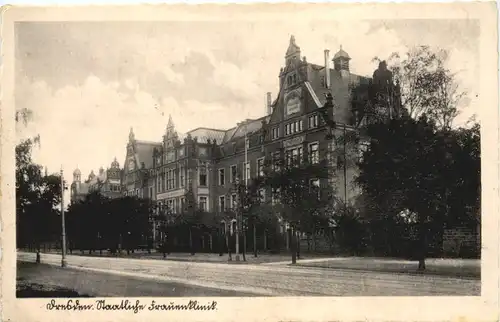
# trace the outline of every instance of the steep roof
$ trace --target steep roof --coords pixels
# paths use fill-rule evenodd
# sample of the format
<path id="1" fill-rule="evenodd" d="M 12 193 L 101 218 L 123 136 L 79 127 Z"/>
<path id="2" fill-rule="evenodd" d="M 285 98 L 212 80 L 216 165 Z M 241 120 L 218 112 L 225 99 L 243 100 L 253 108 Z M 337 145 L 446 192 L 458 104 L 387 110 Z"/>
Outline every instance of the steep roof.
<path id="1" fill-rule="evenodd" d="M 155 148 L 161 148 L 162 144 L 161 142 L 145 141 L 139 140 L 135 140 L 135 149 L 137 166 L 141 168 L 141 164 L 144 163 L 146 169 L 153 168 L 153 152 Z"/>
<path id="2" fill-rule="evenodd" d="M 221 144 L 224 138 L 224 136 L 226 132 L 225 130 L 215 129 L 205 128 L 201 127 L 188 132 L 186 134 L 190 134 L 192 138 L 196 137 L 199 143 L 207 143 L 207 140 L 210 140 L 212 143 L 214 139 L 215 140 L 217 144 Z"/>
<path id="3" fill-rule="evenodd" d="M 342 46 L 341 46 L 339 51 L 335 54 L 333 60 L 335 60 L 339 58 L 344 58 L 351 59 L 347 52 L 342 49 Z"/>

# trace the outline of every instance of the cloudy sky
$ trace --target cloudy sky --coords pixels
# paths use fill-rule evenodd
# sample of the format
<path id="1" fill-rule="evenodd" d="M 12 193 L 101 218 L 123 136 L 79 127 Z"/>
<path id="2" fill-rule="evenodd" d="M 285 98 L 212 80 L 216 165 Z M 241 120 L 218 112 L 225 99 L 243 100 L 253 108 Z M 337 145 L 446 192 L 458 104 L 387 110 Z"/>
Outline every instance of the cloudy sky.
<path id="1" fill-rule="evenodd" d="M 469 93 L 470 101 L 457 122 L 464 123 L 476 110 L 474 99 L 478 91 L 478 49 L 479 24 L 465 20 L 427 20 L 365 21 L 342 23 L 327 21 L 277 21 L 243 22 L 119 22 L 21 23 L 16 25 L 16 108 L 28 108 L 34 111 L 34 118 L 27 128 L 18 128 L 18 139 L 35 134 L 41 135 L 41 149 L 35 152 L 36 161 L 48 167 L 49 171 L 58 171 L 62 165 L 68 175 L 78 166 L 85 177 L 91 170 L 109 166 L 115 156 L 122 165 L 129 131 L 132 126 L 137 139 L 160 141 L 169 116 L 172 116 L 178 130 L 184 132 L 197 127 L 230 128 L 243 119 L 263 116 L 265 112 L 265 94 L 269 91 L 276 95 L 278 88 L 278 73 L 284 62 L 284 56 L 291 34 L 295 35 L 296 40 L 307 60 L 319 64 L 323 64 L 323 50 L 328 48 L 334 54 L 341 44 L 352 58 L 351 71 L 361 75 L 371 75 L 376 66 L 372 60 L 373 56 L 384 57 L 395 51 L 404 52 L 408 46 L 425 45 L 447 49 L 451 54 L 449 67 L 458 74 L 461 87 Z"/>

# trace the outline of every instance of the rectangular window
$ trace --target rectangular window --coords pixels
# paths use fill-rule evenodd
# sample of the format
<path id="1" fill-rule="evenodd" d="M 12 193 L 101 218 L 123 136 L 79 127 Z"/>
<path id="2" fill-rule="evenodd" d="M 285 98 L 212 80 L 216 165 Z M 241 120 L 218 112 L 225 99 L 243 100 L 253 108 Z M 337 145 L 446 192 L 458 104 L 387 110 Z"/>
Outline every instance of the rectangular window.
<path id="1" fill-rule="evenodd" d="M 311 192 L 317 192 L 318 199 L 320 196 L 320 183 L 319 179 L 311 179 L 310 182 L 310 186 Z"/>
<path id="2" fill-rule="evenodd" d="M 225 210 L 225 196 L 219 196 L 219 210 L 220 212 L 224 212 Z"/>
<path id="3" fill-rule="evenodd" d="M 316 142 L 314 143 L 309 144 L 309 161 L 312 165 L 313 164 L 319 163 L 319 144 Z"/>
<path id="4" fill-rule="evenodd" d="M 265 203 L 265 189 L 259 189 L 258 193 L 259 195 L 259 199 L 260 203 Z"/>
<path id="5" fill-rule="evenodd" d="M 358 161 L 359 163 L 363 162 L 363 157 L 365 152 L 368 151 L 369 146 L 368 145 L 367 143 L 360 143 L 358 148 L 359 150 Z"/>
<path id="6" fill-rule="evenodd" d="M 232 165 L 231 168 L 230 177 L 231 183 L 235 183 L 236 182 L 237 172 L 237 167 L 236 165 Z"/>
<path id="7" fill-rule="evenodd" d="M 247 162 L 245 166 L 245 163 L 243 163 L 243 167 L 245 170 L 244 174 L 243 175 L 243 179 L 245 183 L 245 180 L 250 180 L 250 162 Z"/>
<path id="8" fill-rule="evenodd" d="M 297 131 L 300 132 L 302 131 L 303 127 L 303 121 L 301 120 L 298 121 Z"/>
<path id="9" fill-rule="evenodd" d="M 151 199 L 153 199 L 153 187 L 149 187 L 149 196 L 147 196 Z"/>
<path id="10" fill-rule="evenodd" d="M 172 199 L 168 200 L 167 201 L 167 208 L 169 213 L 174 213 L 174 203 Z"/>
<path id="11" fill-rule="evenodd" d="M 199 205 L 200 209 L 204 211 L 208 211 L 208 198 L 206 197 L 200 196 L 199 199 Z"/>
<path id="12" fill-rule="evenodd" d="M 180 210 L 181 212 L 184 211 L 185 203 L 185 198 L 183 197 L 181 197 L 180 202 Z"/>
<path id="13" fill-rule="evenodd" d="M 280 152 L 275 152 L 273 155 L 273 171 L 278 171 L 280 167 L 280 161 L 281 163 L 280 156 L 281 158 Z"/>
<path id="14" fill-rule="evenodd" d="M 260 177 L 264 176 L 264 158 L 261 158 L 257 160 L 257 176 L 261 176 Z"/>
<path id="15" fill-rule="evenodd" d="M 276 128 L 273 128 L 271 133 L 272 137 L 271 136 L 272 140 L 278 139 L 276 138 L 279 138 L 279 127 L 274 127 Z"/>
<path id="16" fill-rule="evenodd" d="M 205 166 L 201 166 L 198 171 L 199 173 L 199 186 L 207 187 L 207 170 Z"/>
<path id="17" fill-rule="evenodd" d="M 237 197 L 236 199 L 237 195 L 236 194 L 232 194 L 231 197 L 231 209 L 236 209 L 237 205 Z"/>
<path id="18" fill-rule="evenodd" d="M 220 186 L 224 186 L 225 184 L 225 169 L 219 169 L 219 184 Z"/>
<path id="19" fill-rule="evenodd" d="M 179 177 L 180 187 L 184 187 L 185 183 L 185 171 L 184 167 L 180 167 L 179 173 Z"/>
<path id="20" fill-rule="evenodd" d="M 319 118 L 317 114 L 314 115 L 310 116 L 309 115 L 309 120 L 308 125 L 309 129 L 317 128 L 319 125 Z"/>
<path id="21" fill-rule="evenodd" d="M 274 206 L 276 204 L 279 203 L 279 198 L 280 200 L 279 195 L 280 191 L 279 188 L 273 188 L 272 190 L 271 199 L 272 197 L 271 201 Z"/>
<path id="22" fill-rule="evenodd" d="M 288 166 L 295 166 L 299 165 L 302 161 L 303 155 L 303 148 L 301 147 L 297 147 L 287 150 L 286 153 L 285 158 L 287 167 Z"/>

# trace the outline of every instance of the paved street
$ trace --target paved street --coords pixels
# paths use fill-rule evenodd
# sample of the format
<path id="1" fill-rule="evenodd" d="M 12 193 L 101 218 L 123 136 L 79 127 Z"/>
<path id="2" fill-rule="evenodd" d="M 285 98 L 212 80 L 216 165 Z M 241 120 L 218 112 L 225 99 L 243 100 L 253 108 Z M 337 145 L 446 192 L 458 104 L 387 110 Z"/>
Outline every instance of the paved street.
<path id="1" fill-rule="evenodd" d="M 223 263 L 204 263 L 142 259 L 107 258 L 76 256 L 68 256 L 68 266 L 87 272 L 109 273 L 127 278 L 144 279 L 162 282 L 180 283 L 180 284 L 260 295 L 289 296 L 312 295 L 345 296 L 414 296 L 445 295 L 480 295 L 480 280 L 454 277 L 416 275 L 307 267 L 294 267 L 279 265 L 230 265 Z M 42 254 L 42 263 L 59 265 L 61 257 L 55 254 Z M 34 261 L 36 254 L 18 252 L 18 259 L 25 261 Z"/>
<path id="2" fill-rule="evenodd" d="M 208 288 L 184 284 L 125 276 L 115 274 L 87 271 L 71 268 L 63 268 L 51 265 L 22 262 L 18 262 L 17 286 L 18 292 L 18 297 L 77 297 L 82 296 L 89 297 L 139 297 L 143 296 L 152 297 L 172 297 L 221 296 L 256 296 L 253 294 L 212 288 Z"/>

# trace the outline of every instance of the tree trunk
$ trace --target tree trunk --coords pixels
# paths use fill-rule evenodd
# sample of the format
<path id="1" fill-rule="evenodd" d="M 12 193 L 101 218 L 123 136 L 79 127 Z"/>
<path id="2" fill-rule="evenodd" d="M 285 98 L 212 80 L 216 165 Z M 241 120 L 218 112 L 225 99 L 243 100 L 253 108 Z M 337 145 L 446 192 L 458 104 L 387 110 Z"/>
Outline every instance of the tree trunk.
<path id="1" fill-rule="evenodd" d="M 287 240 L 291 241 L 290 242 L 290 246 L 292 258 L 292 264 L 296 264 L 296 257 L 297 253 L 295 247 L 296 242 L 296 238 L 294 238 L 294 232 L 292 229 L 288 229 L 287 232 Z"/>
<path id="2" fill-rule="evenodd" d="M 299 232 L 297 230 L 296 235 L 297 245 L 296 249 L 297 253 L 297 259 L 300 259 L 300 239 L 301 237 Z"/>
<path id="3" fill-rule="evenodd" d="M 418 271 L 423 271 L 426 269 L 425 260 L 427 252 L 426 224 L 425 223 L 422 219 L 419 219 L 419 225 L 418 230 L 419 238 L 418 265 Z"/>
<path id="4" fill-rule="evenodd" d="M 290 228 L 286 230 L 285 238 L 286 240 L 286 249 L 289 250 L 290 250 Z"/>
<path id="5" fill-rule="evenodd" d="M 189 243 L 191 254 L 192 255 L 194 255 L 195 254 L 193 244 L 192 233 L 192 229 L 190 226 L 189 231 Z"/>
<path id="6" fill-rule="evenodd" d="M 218 242 L 219 252 L 219 256 L 223 256 L 223 251 L 224 251 L 222 231 L 220 230 L 219 229 L 218 236 Z"/>
<path id="7" fill-rule="evenodd" d="M 265 229 L 264 232 L 264 238 L 263 245 L 264 251 L 268 252 L 267 251 L 267 229 Z"/>
<path id="8" fill-rule="evenodd" d="M 316 244 L 316 229 L 314 226 L 312 234 L 312 251 L 315 252 L 317 251 Z"/>
<path id="9" fill-rule="evenodd" d="M 258 256 L 257 251 L 257 234 L 256 223 L 254 223 L 253 226 L 253 243 L 254 257 L 256 257 Z"/>
<path id="10" fill-rule="evenodd" d="M 243 261 L 246 261 L 246 256 L 247 240 L 246 229 L 243 229 L 243 251 L 242 253 Z"/>
<path id="11" fill-rule="evenodd" d="M 228 260 L 231 261 L 232 261 L 231 249 L 229 243 L 229 236 L 226 232 L 225 237 L 226 241 L 226 245 L 228 252 Z"/>

